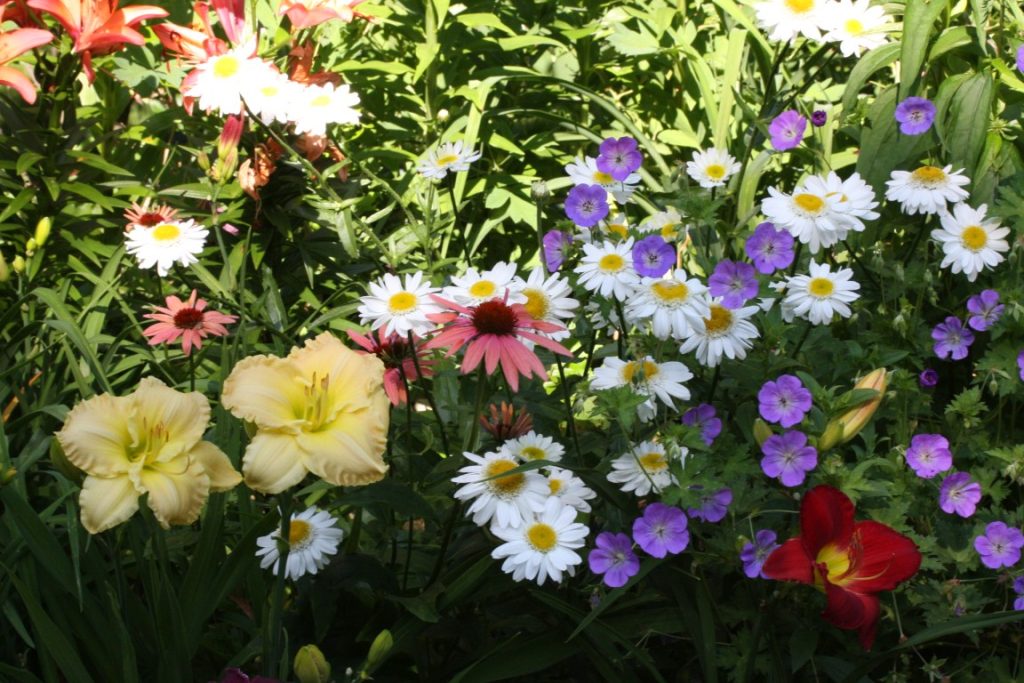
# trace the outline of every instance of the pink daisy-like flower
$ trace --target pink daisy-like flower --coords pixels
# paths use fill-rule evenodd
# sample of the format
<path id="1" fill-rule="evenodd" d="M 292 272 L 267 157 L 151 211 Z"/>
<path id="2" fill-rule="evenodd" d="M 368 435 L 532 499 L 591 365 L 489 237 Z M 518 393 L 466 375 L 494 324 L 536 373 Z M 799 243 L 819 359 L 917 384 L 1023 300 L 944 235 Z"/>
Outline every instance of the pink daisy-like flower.
<path id="1" fill-rule="evenodd" d="M 347 333 L 351 340 L 367 351 L 381 359 L 385 366 L 384 381 L 384 389 L 393 406 L 405 405 L 408 399 L 406 384 L 418 378 L 417 363 L 424 377 L 429 377 L 432 373 L 431 361 L 425 355 L 425 345 L 415 336 L 417 360 L 413 360 L 408 339 L 394 333 L 384 336 L 381 329 L 377 329 L 364 336 L 348 329 Z"/>
<path id="2" fill-rule="evenodd" d="M 424 346 L 429 349 L 448 347 L 447 358 L 466 345 L 461 371 L 464 375 L 475 369 L 483 360 L 487 374 L 493 373 L 499 363 L 511 389 L 517 392 L 520 373 L 527 378 L 536 376 L 546 380 L 548 376 L 541 361 L 522 341 L 527 340 L 560 354 L 571 357 L 571 352 L 560 344 L 538 333 L 549 333 L 565 330 L 562 325 L 532 319 L 522 304 L 508 304 L 506 300 L 493 299 L 472 307 L 465 307 L 435 295 L 430 295 L 435 302 L 451 310 L 443 313 L 427 314 L 428 319 L 445 327 Z"/>
<path id="3" fill-rule="evenodd" d="M 154 306 L 155 312 L 142 317 L 156 321 L 143 331 L 151 346 L 167 342 L 174 342 L 181 336 L 183 351 L 186 356 L 190 355 L 193 345 L 197 348 L 201 348 L 202 339 L 208 336 L 224 336 L 229 333 L 224 325 L 236 322 L 236 316 L 228 315 L 206 309 L 207 301 L 197 298 L 197 291 L 193 290 L 188 300 L 184 302 L 176 296 L 166 296 L 166 307 Z"/>

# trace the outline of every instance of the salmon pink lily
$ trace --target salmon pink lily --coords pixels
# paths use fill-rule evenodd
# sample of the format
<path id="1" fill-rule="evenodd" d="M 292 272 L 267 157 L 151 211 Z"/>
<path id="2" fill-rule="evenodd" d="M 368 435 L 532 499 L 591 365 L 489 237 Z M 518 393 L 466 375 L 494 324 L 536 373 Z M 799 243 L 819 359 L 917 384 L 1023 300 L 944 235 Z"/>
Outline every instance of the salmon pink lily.
<path id="1" fill-rule="evenodd" d="M 893 589 L 916 574 L 921 562 L 921 554 L 913 541 L 883 524 L 872 521 L 854 522 L 854 505 L 844 493 L 830 486 L 817 486 L 803 500 L 800 513 L 801 535 L 788 540 L 768 557 L 762 568 L 763 575 L 768 579 L 795 581 L 811 585 L 825 592 L 827 605 L 822 615 L 825 620 L 842 629 L 858 629 L 861 646 L 868 651 L 874 642 L 880 611 L 878 593 Z"/>
<path id="2" fill-rule="evenodd" d="M 36 99 L 36 87 L 32 80 L 21 71 L 6 65 L 22 54 L 37 47 L 48 43 L 55 37 L 48 31 L 29 28 L 22 28 L 0 34 L 0 85 L 6 85 L 14 88 L 26 103 L 33 104 Z"/>

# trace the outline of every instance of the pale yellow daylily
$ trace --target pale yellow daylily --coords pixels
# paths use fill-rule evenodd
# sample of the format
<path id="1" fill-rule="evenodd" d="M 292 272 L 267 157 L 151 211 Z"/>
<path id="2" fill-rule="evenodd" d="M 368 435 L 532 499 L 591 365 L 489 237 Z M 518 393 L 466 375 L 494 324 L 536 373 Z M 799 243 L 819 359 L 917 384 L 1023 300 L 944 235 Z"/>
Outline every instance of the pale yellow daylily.
<path id="1" fill-rule="evenodd" d="M 81 519 L 86 530 L 95 534 L 124 522 L 138 510 L 140 496 L 148 493 L 148 504 L 157 519 L 165 528 L 172 524 L 190 524 L 196 520 L 211 491 L 227 491 L 242 480 L 228 458 L 217 446 L 201 439 L 210 419 L 210 406 L 203 394 L 178 392 L 154 378 L 145 378 L 134 393 L 121 397 L 103 394 L 81 402 L 72 409 L 56 436 L 68 460 L 86 474 L 80 495 Z"/>
<path id="2" fill-rule="evenodd" d="M 384 365 L 377 357 L 352 351 L 329 333 L 323 333 L 300 347 L 295 347 L 286 358 L 262 355 L 248 357 L 239 362 L 225 382 L 221 403 L 233 414 L 256 425 L 257 430 L 243 457 L 243 472 L 247 486 L 264 493 L 275 494 L 299 483 L 308 472 L 332 484 L 349 486 L 367 484 L 382 479 L 389 468 L 383 460 L 389 421 L 389 402 L 383 387 Z"/>

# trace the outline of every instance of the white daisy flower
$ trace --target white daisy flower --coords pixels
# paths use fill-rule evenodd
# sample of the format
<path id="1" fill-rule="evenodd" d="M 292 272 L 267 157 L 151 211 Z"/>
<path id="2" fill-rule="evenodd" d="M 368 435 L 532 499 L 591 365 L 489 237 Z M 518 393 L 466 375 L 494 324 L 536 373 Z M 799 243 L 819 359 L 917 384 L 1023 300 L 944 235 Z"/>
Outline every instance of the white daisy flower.
<path id="1" fill-rule="evenodd" d="M 506 441 L 502 447 L 502 451 L 524 463 L 536 460 L 544 460 L 552 462 L 560 462 L 565 451 L 563 446 L 555 442 L 553 438 L 541 435 L 532 430 L 517 438 Z"/>
<path id="2" fill-rule="evenodd" d="M 479 159 L 482 153 L 463 146 L 463 141 L 443 142 L 435 149 L 429 152 L 426 158 L 417 167 L 418 172 L 426 178 L 440 180 L 446 177 L 449 172 L 462 172 L 468 170 L 471 163 Z"/>
<path id="3" fill-rule="evenodd" d="M 674 408 L 673 397 L 684 401 L 690 399 L 690 392 L 683 384 L 694 376 L 683 363 L 676 361 L 657 363 L 651 355 L 641 359 L 628 361 L 615 357 L 606 358 L 600 367 L 595 368 L 591 388 L 595 390 L 604 390 L 624 386 L 628 386 L 639 395 L 647 397 L 646 401 L 638 406 L 637 413 L 642 421 L 647 422 L 656 416 L 656 398 L 670 408 Z"/>
<path id="4" fill-rule="evenodd" d="M 845 267 L 832 273 L 828 264 L 817 264 L 812 260 L 809 264 L 809 275 L 800 275 L 787 278 L 786 293 L 783 303 L 783 310 L 793 315 L 807 319 L 813 325 L 829 324 L 837 311 L 842 318 L 849 318 L 852 312 L 848 305 L 859 298 L 860 285 L 852 279 L 853 271 Z"/>
<path id="5" fill-rule="evenodd" d="M 785 229 L 802 242 L 808 245 L 812 254 L 817 252 L 823 247 L 829 247 L 845 237 L 850 229 L 863 230 L 865 226 L 855 215 L 838 210 L 842 195 L 831 192 L 823 180 L 812 176 L 790 196 L 772 187 L 768 187 L 770 197 L 762 201 L 762 213 L 777 227 Z"/>
<path id="6" fill-rule="evenodd" d="M 971 283 L 975 281 L 978 274 L 987 267 L 994 268 L 1006 258 L 1001 254 L 1009 250 L 1009 244 L 1004 238 L 1009 234 L 1010 230 L 999 225 L 999 221 L 995 219 L 985 219 L 987 208 L 984 204 L 974 209 L 964 203 L 958 203 L 953 208 L 952 213 L 940 213 L 942 229 L 932 230 L 931 237 L 941 244 L 945 255 L 940 265 L 943 269 L 949 267 L 953 273 L 963 272 Z"/>
<path id="7" fill-rule="evenodd" d="M 550 467 L 546 476 L 549 487 L 549 496 L 559 498 L 563 504 L 570 506 L 583 513 L 591 512 L 591 506 L 587 501 L 595 498 L 597 494 L 585 485 L 582 479 L 574 475 L 571 471 L 560 468 Z"/>
<path id="8" fill-rule="evenodd" d="M 649 320 L 655 337 L 664 340 L 670 337 L 681 340 L 688 335 L 691 326 L 699 324 L 701 320 L 710 314 L 708 305 L 705 295 L 707 288 L 695 278 L 689 278 L 685 270 L 677 269 L 669 272 L 664 278 L 643 278 L 636 288 L 625 307 L 624 314 L 634 324 Z"/>
<path id="9" fill-rule="evenodd" d="M 612 194 L 616 202 L 620 204 L 626 204 L 641 181 L 641 174 L 634 172 L 629 174 L 624 181 L 618 182 L 609 174 L 603 172 L 598 169 L 596 157 L 584 157 L 582 160 L 578 158 L 564 167 L 570 179 L 575 186 L 596 184 L 603 187 Z"/>
<path id="10" fill-rule="evenodd" d="M 451 285 L 444 288 L 444 296 L 464 306 L 474 306 L 492 299 L 504 299 L 507 292 L 509 304 L 526 303 L 527 299 L 522 293 L 521 278 L 517 278 L 517 268 L 514 263 L 498 262 L 490 269 L 480 272 L 471 266 L 463 276 L 453 276 Z"/>
<path id="11" fill-rule="evenodd" d="M 943 168 L 932 166 L 923 166 L 911 172 L 896 170 L 891 173 L 891 178 L 887 183 L 886 200 L 900 202 L 903 213 L 909 215 L 920 213 L 935 214 L 945 212 L 947 202 L 958 203 L 968 198 L 969 194 L 962 186 L 966 185 L 971 181 L 961 173 L 963 169 L 951 173 L 952 166 L 948 165 Z"/>
<path id="12" fill-rule="evenodd" d="M 453 483 L 463 484 L 454 494 L 455 499 L 473 502 L 466 512 L 479 527 L 492 523 L 499 527 L 517 527 L 532 518 L 534 512 L 542 509 L 549 492 L 546 479 L 536 471 L 531 471 L 498 477 L 522 464 L 506 451 L 485 453 L 482 457 L 465 451 L 465 457 L 475 463 L 460 469 L 460 475 L 452 479 Z"/>
<path id="13" fill-rule="evenodd" d="M 274 120 L 286 124 L 302 92 L 302 86 L 292 81 L 284 74 L 272 68 L 267 63 L 264 63 L 256 76 L 242 85 L 241 95 L 248 109 L 264 123 L 270 125 Z"/>
<path id="14" fill-rule="evenodd" d="M 537 517 L 517 528 L 493 528 L 492 532 L 506 542 L 493 550 L 492 555 L 494 559 L 504 559 L 502 571 L 511 574 L 514 581 L 531 580 L 542 586 L 549 576 L 555 582 L 561 581 L 563 572 L 573 575 L 575 566 L 582 563 L 582 557 L 574 551 L 582 547 L 589 530 L 585 525 L 575 522 L 577 511 L 572 507 L 564 504 L 556 497 L 550 497 Z"/>
<path id="15" fill-rule="evenodd" d="M 633 238 L 629 238 L 623 242 L 615 243 L 606 240 L 599 244 L 583 244 L 584 257 L 574 271 L 581 275 L 577 283 L 589 291 L 621 300 L 628 300 L 640 278 L 635 271 L 632 259 Z"/>
<path id="16" fill-rule="evenodd" d="M 430 295 L 440 291 L 425 280 L 422 272 L 405 275 L 405 282 L 394 274 L 384 274 L 378 281 L 369 283 L 370 295 L 359 298 L 362 303 L 358 308 L 361 324 L 371 323 L 371 330 L 383 327 L 385 336 L 395 333 L 405 338 L 411 332 L 422 337 L 434 329 L 437 325 L 428 319 L 428 315 L 442 312 L 443 308 L 431 300 Z"/>
<path id="17" fill-rule="evenodd" d="M 520 292 L 526 299 L 524 307 L 529 315 L 536 320 L 557 324 L 565 326 L 567 321 L 573 319 L 580 304 L 578 300 L 571 298 L 572 290 L 567 280 L 555 273 L 546 277 L 543 268 L 535 268 L 526 281 L 517 276 L 514 281 Z M 543 334 L 557 341 L 569 337 L 571 333 L 566 329 L 564 330 Z"/>
<path id="18" fill-rule="evenodd" d="M 240 115 L 243 110 L 242 93 L 257 85 L 268 68 L 266 62 L 254 57 L 255 45 L 250 42 L 222 54 L 211 56 L 205 61 L 197 65 L 182 91 L 183 95 L 197 99 L 199 108 L 205 111 L 215 110 L 224 115 Z"/>
<path id="19" fill-rule="evenodd" d="M 789 41 L 801 34 L 807 38 L 817 41 L 821 40 L 820 24 L 825 10 L 831 9 L 827 0 L 768 0 L 755 5 L 758 21 L 761 27 L 770 31 L 770 40 Z"/>
<path id="20" fill-rule="evenodd" d="M 875 190 L 856 172 L 846 180 L 842 180 L 835 172 L 831 172 L 822 180 L 829 193 L 838 195 L 839 200 L 834 206 L 836 210 L 864 220 L 874 220 L 880 217 L 879 213 L 873 210 L 880 204 L 875 200 Z M 863 223 L 860 228 L 854 226 L 854 230 L 859 231 L 863 229 Z M 844 235 L 841 239 L 846 239 Z"/>
<path id="21" fill-rule="evenodd" d="M 209 231 L 192 220 L 169 221 L 150 227 L 139 226 L 126 233 L 126 251 L 136 256 L 140 268 L 147 269 L 156 266 L 158 274 L 162 277 L 167 275 L 172 265 L 176 262 L 183 266 L 190 266 L 198 261 L 197 254 L 202 253 Z"/>
<path id="22" fill-rule="evenodd" d="M 839 42 L 840 50 L 844 56 L 859 56 L 866 50 L 872 50 L 887 43 L 883 27 L 892 20 L 880 6 L 871 6 L 869 0 L 840 0 L 830 4 L 828 11 L 822 14 L 822 29 L 827 32 L 823 40 L 827 42 Z"/>
<path id="23" fill-rule="evenodd" d="M 336 87 L 331 82 L 321 85 L 307 85 L 298 94 L 289 117 L 293 121 L 296 134 L 306 133 L 321 136 L 326 135 L 327 124 L 346 124 L 355 125 L 359 123 L 360 113 L 353 108 L 360 103 L 360 97 L 345 84 Z"/>
<path id="24" fill-rule="evenodd" d="M 328 512 L 312 506 L 301 513 L 292 513 L 289 523 L 287 543 L 289 547 L 285 570 L 286 578 L 295 580 L 307 574 L 315 574 L 330 562 L 331 556 L 335 555 L 343 535 L 343 531 L 337 527 L 335 518 Z M 260 558 L 260 566 L 264 569 L 270 569 L 277 576 L 280 556 L 278 548 L 278 541 L 281 537 L 280 528 L 270 534 L 257 538 L 257 547 L 256 556 Z"/>
<path id="25" fill-rule="evenodd" d="M 669 486 L 679 484 L 677 479 L 670 469 L 672 461 L 686 457 L 687 449 L 681 447 L 679 453 L 667 451 L 664 445 L 651 441 L 646 441 L 637 445 L 629 451 L 611 462 L 612 470 L 606 477 L 612 483 L 619 484 L 622 491 L 628 493 L 632 492 L 639 496 L 645 496 L 653 490 L 657 493 Z"/>
<path id="26" fill-rule="evenodd" d="M 664 211 L 657 212 L 646 221 L 639 226 L 640 233 L 658 233 L 661 237 L 667 241 L 672 241 L 686 235 L 686 226 L 683 225 L 683 218 L 674 208 L 669 208 Z"/>
<path id="27" fill-rule="evenodd" d="M 695 151 L 686 166 L 687 174 L 702 187 L 709 189 L 724 186 L 730 177 L 739 171 L 741 166 L 727 151 L 716 148 L 710 148 L 703 151 Z"/>
<path id="28" fill-rule="evenodd" d="M 735 309 L 729 309 L 722 306 L 719 298 L 711 299 L 709 316 L 691 328 L 690 335 L 680 347 L 681 354 L 695 351 L 698 361 L 706 367 L 716 367 L 724 356 L 731 359 L 743 359 L 753 344 L 752 340 L 760 337 L 757 328 L 747 319 L 761 309 L 757 306 L 752 306 Z"/>

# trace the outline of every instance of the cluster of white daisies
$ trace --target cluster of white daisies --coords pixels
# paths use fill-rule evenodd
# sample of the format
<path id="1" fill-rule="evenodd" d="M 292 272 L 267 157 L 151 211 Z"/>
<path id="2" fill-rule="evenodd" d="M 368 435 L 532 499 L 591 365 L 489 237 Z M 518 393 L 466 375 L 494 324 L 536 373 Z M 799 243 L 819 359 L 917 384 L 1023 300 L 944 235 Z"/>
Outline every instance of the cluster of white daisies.
<path id="1" fill-rule="evenodd" d="M 874 49 L 886 43 L 885 31 L 891 27 L 892 20 L 882 7 L 870 4 L 869 0 L 769 0 L 758 3 L 755 7 L 759 24 L 769 32 L 771 40 L 790 41 L 801 35 L 810 40 L 827 43 L 838 43 L 843 56 L 859 56 L 866 50 Z"/>

